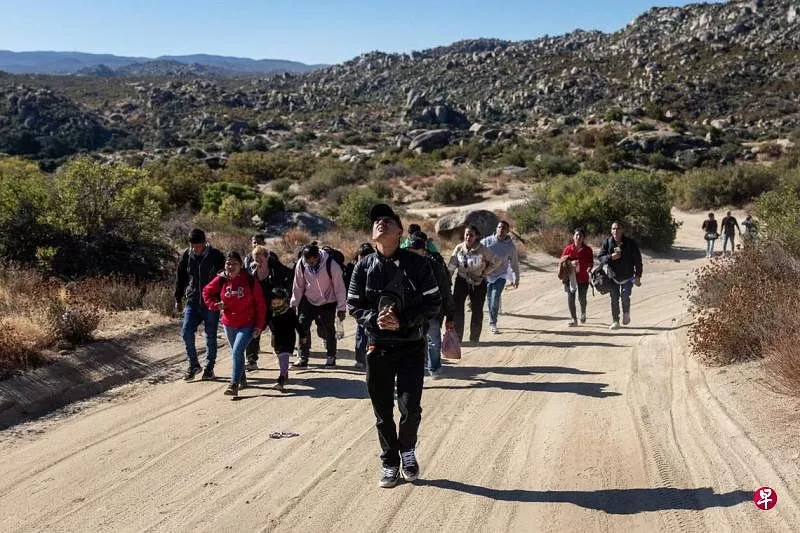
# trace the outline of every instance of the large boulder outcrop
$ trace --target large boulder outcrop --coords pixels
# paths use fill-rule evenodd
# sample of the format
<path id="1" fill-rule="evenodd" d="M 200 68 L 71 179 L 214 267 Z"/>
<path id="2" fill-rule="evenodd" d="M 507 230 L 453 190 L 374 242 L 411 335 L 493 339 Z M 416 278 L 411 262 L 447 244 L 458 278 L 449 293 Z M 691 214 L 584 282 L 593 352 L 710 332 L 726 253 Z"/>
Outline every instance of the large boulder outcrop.
<path id="1" fill-rule="evenodd" d="M 470 225 L 476 226 L 482 236 L 486 236 L 495 232 L 499 219 L 494 212 L 486 210 L 474 210 L 472 211 L 461 211 L 446 215 L 437 220 L 435 227 L 436 234 L 441 237 L 449 238 L 454 235 L 463 234 L 464 228 Z"/>

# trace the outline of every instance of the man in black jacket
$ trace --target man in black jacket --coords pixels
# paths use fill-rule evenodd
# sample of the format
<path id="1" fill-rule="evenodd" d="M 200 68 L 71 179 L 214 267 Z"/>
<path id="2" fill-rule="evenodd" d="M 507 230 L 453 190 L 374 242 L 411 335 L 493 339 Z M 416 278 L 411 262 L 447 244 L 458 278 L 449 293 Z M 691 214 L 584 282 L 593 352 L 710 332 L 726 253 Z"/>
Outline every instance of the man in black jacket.
<path id="1" fill-rule="evenodd" d="M 399 249 L 402 232 L 402 224 L 399 218 L 387 204 L 376 204 L 370 211 L 376 252 L 359 261 L 354 270 L 348 291 L 347 302 L 348 311 L 364 329 L 368 338 L 366 377 L 382 451 L 381 458 L 383 466 L 380 487 L 394 487 L 398 482 L 401 474 L 408 482 L 417 479 L 420 470 L 414 452 L 421 415 L 421 402 L 426 356 L 425 328 L 428 321 L 440 312 L 441 296 L 436 279 L 427 260 L 407 250 Z M 400 414 L 399 427 L 395 426 L 393 418 L 395 380 L 397 387 L 397 398 Z"/>
<path id="2" fill-rule="evenodd" d="M 640 286 L 642 274 L 642 258 L 637 243 L 632 239 L 623 235 L 623 228 L 621 222 L 613 222 L 611 228 L 611 235 L 604 243 L 598 258 L 600 263 L 608 266 L 609 274 L 614 282 L 611 287 L 610 296 L 611 300 L 612 322 L 610 329 L 615 330 L 620 328 L 619 316 L 620 310 L 619 301 L 622 300 L 622 324 L 627 326 L 630 322 L 630 297 L 633 285 Z"/>
<path id="3" fill-rule="evenodd" d="M 203 371 L 202 379 L 208 380 L 214 379 L 214 368 L 217 351 L 217 332 L 220 314 L 205 307 L 202 298 L 202 289 L 224 268 L 225 258 L 223 254 L 206 242 L 205 233 L 199 229 L 193 229 L 189 236 L 190 247 L 184 252 L 178 265 L 174 297 L 176 313 L 180 311 L 184 296 L 186 300 L 183 316 L 181 335 L 185 343 L 189 366 L 184 376 L 185 380 L 189 381 L 199 372 Z M 195 342 L 196 333 L 200 322 L 204 324 L 206 339 L 206 366 L 204 370 L 199 364 Z"/>

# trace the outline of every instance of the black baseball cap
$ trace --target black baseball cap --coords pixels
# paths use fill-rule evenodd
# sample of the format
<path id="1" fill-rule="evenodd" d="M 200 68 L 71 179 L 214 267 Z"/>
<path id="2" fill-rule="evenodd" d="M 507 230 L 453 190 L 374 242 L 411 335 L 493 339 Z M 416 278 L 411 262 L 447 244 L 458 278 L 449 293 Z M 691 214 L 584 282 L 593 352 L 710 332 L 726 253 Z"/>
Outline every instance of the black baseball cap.
<path id="1" fill-rule="evenodd" d="M 392 219 L 397 222 L 397 223 L 401 229 L 403 228 L 402 223 L 398 215 L 393 211 L 391 207 L 386 204 L 376 204 L 371 208 L 370 213 L 370 219 L 373 223 L 377 220 L 381 218 L 387 217 Z"/>

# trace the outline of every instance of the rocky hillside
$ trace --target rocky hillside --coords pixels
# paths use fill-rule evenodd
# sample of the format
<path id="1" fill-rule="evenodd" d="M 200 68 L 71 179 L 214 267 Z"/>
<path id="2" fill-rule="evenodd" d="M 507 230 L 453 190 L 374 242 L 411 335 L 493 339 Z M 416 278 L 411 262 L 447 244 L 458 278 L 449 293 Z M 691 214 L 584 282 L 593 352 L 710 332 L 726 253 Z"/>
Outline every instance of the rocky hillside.
<path id="1" fill-rule="evenodd" d="M 581 128 L 613 119 L 632 129 L 643 120 L 656 120 L 656 130 L 672 122 L 675 130 L 704 126 L 741 139 L 785 135 L 800 128 L 800 7 L 795 0 L 736 0 L 721 4 L 698 4 L 680 8 L 652 8 L 615 33 L 576 31 L 566 35 L 528 41 L 474 40 L 408 54 L 370 53 L 333 67 L 300 75 L 283 74 L 257 80 L 152 78 L 161 72 L 142 72 L 140 78 L 63 78 L 0 76 L 0 105 L 12 110 L 9 115 L 0 112 L 0 151 L 47 158 L 35 143 L 20 143 L 19 138 L 66 127 L 87 130 L 80 143 L 68 145 L 76 151 L 104 146 L 158 148 L 209 147 L 225 150 L 268 149 L 286 142 L 286 132 L 299 132 L 307 139 L 336 139 L 378 147 L 396 145 L 425 150 L 478 134 L 488 142 L 507 136 L 557 134 L 562 127 Z M 17 103 L 32 93 L 45 102 L 68 98 L 65 104 L 31 112 Z M 694 148 L 708 141 L 679 139 L 679 144 Z M 643 143 L 635 139 L 622 148 Z"/>

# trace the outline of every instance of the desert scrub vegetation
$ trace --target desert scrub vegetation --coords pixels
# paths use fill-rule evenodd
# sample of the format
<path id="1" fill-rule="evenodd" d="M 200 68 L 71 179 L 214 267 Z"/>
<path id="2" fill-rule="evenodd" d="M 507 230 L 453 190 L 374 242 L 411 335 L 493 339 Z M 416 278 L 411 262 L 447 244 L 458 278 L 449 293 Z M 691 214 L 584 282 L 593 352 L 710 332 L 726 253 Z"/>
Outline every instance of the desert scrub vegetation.
<path id="1" fill-rule="evenodd" d="M 698 271 L 688 287 L 689 310 L 696 318 L 689 330 L 689 343 L 694 355 L 708 365 L 725 365 L 753 359 L 764 359 L 764 368 L 775 388 L 783 392 L 800 396 L 800 312 L 797 305 L 800 294 L 800 248 L 796 234 L 800 215 L 800 190 L 785 182 L 781 189 L 764 194 L 756 203 L 756 209 L 761 225 L 756 240 L 747 241 L 741 251 L 730 256 L 715 259 Z"/>
<path id="2" fill-rule="evenodd" d="M 454 178 L 447 178 L 438 180 L 434 185 L 428 196 L 430 200 L 441 204 L 450 205 L 469 202 L 475 198 L 482 188 L 479 172 L 471 169 L 460 169 Z"/>
<path id="3" fill-rule="evenodd" d="M 626 233 L 636 239 L 641 246 L 658 251 L 668 250 L 674 241 L 678 225 L 671 216 L 671 198 L 665 185 L 656 174 L 630 171 L 608 174 L 583 171 L 573 176 L 558 176 L 533 191 L 526 202 L 511 206 L 509 213 L 518 229 L 525 233 L 540 231 L 546 228 L 562 228 L 568 232 L 579 226 L 585 228 L 588 234 L 606 233 L 614 220 L 622 221 L 626 227 Z"/>
<path id="4" fill-rule="evenodd" d="M 670 190 L 674 197 L 676 206 L 682 209 L 709 209 L 728 205 L 739 206 L 754 200 L 763 193 L 774 189 L 779 183 L 782 171 L 773 168 L 757 166 L 731 166 L 714 169 L 708 168 L 694 169 L 682 175 L 675 175 L 670 182 Z"/>

